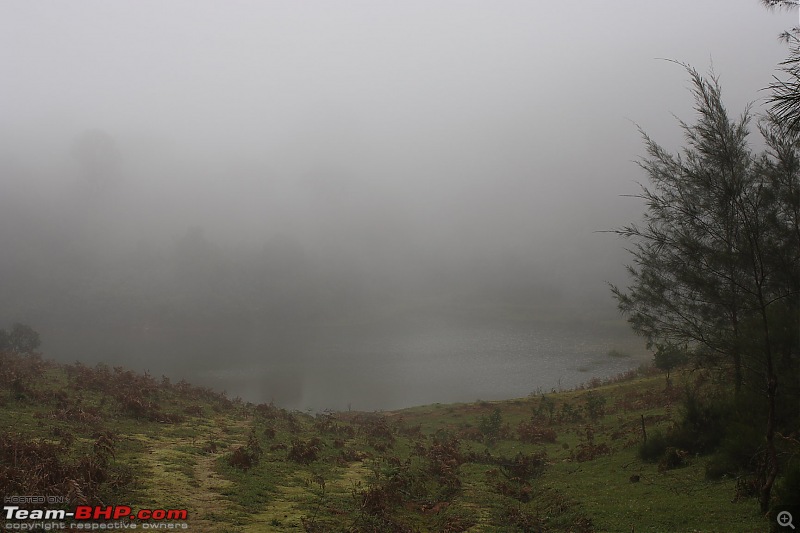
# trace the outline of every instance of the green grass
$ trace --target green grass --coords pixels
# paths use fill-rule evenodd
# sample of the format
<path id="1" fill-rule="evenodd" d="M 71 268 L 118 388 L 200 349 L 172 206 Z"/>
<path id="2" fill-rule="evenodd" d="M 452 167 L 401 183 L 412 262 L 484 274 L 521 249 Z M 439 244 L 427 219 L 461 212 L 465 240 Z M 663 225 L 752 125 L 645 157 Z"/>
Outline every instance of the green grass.
<path id="1" fill-rule="evenodd" d="M 39 366 L 14 358 L 4 360 L 30 379 L 24 388 L 0 377 L 0 427 L 22 438 L 62 444 L 63 461 L 77 461 L 92 454 L 100 432 L 115 434 L 114 454 L 108 466 L 110 473 L 129 472 L 135 477 L 127 482 L 100 487 L 105 503 L 137 507 L 188 508 L 193 531 L 463 531 L 486 532 L 527 531 L 762 531 L 768 528 L 752 498 L 733 503 L 735 480 L 707 481 L 704 476 L 705 457 L 690 457 L 685 467 L 661 472 L 656 464 L 639 461 L 636 451 L 642 439 L 641 422 L 643 417 L 649 433 L 669 428 L 678 409 L 679 386 L 667 391 L 662 374 L 638 377 L 585 390 L 576 390 L 502 401 L 427 405 L 386 413 L 346 412 L 315 416 L 236 401 L 184 384 L 172 384 L 101 367 L 71 369 L 53 364 Z M 515 477 L 514 460 L 529 460 L 545 453 L 545 468 L 539 477 Z M 231 463 L 238 450 L 260 450 L 257 461 L 243 469 Z M 124 376 L 149 393 L 140 396 L 113 384 Z M 533 427 L 540 442 L 522 442 L 522 428 Z"/>

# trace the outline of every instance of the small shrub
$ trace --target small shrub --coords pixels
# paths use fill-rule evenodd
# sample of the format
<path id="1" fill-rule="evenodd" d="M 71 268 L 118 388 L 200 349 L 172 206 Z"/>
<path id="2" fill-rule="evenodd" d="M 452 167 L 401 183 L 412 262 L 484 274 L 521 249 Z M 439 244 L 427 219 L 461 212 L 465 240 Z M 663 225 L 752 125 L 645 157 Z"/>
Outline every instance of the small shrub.
<path id="1" fill-rule="evenodd" d="M 193 404 L 188 406 L 184 409 L 184 413 L 191 416 L 202 416 L 203 412 L 202 407 L 196 404 Z"/>
<path id="2" fill-rule="evenodd" d="M 216 441 L 215 441 L 213 437 L 211 437 L 206 444 L 202 447 L 203 452 L 212 454 L 216 453 L 218 449 L 218 445 Z"/>
<path id="3" fill-rule="evenodd" d="M 113 463 L 116 438 L 111 432 L 101 432 L 89 450 L 72 450 L 75 439 L 67 438 L 56 444 L 40 439 L 33 439 L 17 434 L 0 433 L 0 494 L 64 494 L 71 503 L 89 504 L 101 504 L 109 490 L 117 494 L 133 482 L 132 472 Z"/>
<path id="4" fill-rule="evenodd" d="M 468 455 L 470 462 L 488 465 L 494 467 L 485 471 L 486 480 L 501 495 L 515 499 L 523 503 L 529 502 L 532 498 L 534 493 L 533 480 L 541 476 L 547 465 L 547 456 L 545 452 L 529 454 L 518 453 L 515 457 L 511 458 L 500 456 L 492 456 L 487 450 L 482 454 L 477 454 L 473 452 Z"/>
<path id="5" fill-rule="evenodd" d="M 523 421 L 518 425 L 517 432 L 521 441 L 525 443 L 534 444 L 542 442 L 552 443 L 556 441 L 557 435 L 555 431 L 551 428 L 547 428 L 537 425 L 533 417 L 532 417 L 530 421 Z"/>
<path id="6" fill-rule="evenodd" d="M 706 472 L 708 479 L 715 479 L 712 476 L 723 469 L 725 474 L 736 475 L 757 470 L 759 464 L 763 457 L 763 435 L 760 428 L 749 420 L 745 421 L 733 420 L 727 429 L 724 437 L 717 448 L 713 458 L 706 467 Z M 711 468 L 709 473 L 709 464 Z"/>
<path id="7" fill-rule="evenodd" d="M 301 464 L 309 464 L 317 459 L 322 446 L 322 441 L 317 437 L 313 437 L 307 441 L 299 439 L 294 440 L 287 456 L 291 460 Z"/>
<path id="8" fill-rule="evenodd" d="M 773 503 L 773 507 L 792 505 L 796 505 L 800 500 L 800 461 L 796 458 L 788 463 L 783 474 L 779 479 L 775 487 Z"/>
<path id="9" fill-rule="evenodd" d="M 733 404 L 719 399 L 701 397 L 697 390 L 687 389 L 684 395 L 682 406 L 682 416 L 677 426 L 669 433 L 668 438 L 669 445 L 692 453 L 705 454 L 712 452 L 717 448 L 725 436 L 728 429 L 733 412 Z"/>
<path id="10" fill-rule="evenodd" d="M 554 400 L 542 394 L 539 403 L 537 411 L 539 415 L 546 415 L 549 423 L 552 424 L 555 416 L 556 405 Z"/>
<path id="11" fill-rule="evenodd" d="M 558 415 L 559 421 L 563 423 L 571 423 L 578 422 L 583 418 L 579 410 L 574 408 L 569 402 L 562 403 L 561 409 Z"/>
<path id="12" fill-rule="evenodd" d="M 546 466 L 546 455 L 542 453 L 524 454 L 520 452 L 510 461 L 505 460 L 498 463 L 502 471 L 506 472 L 507 477 L 517 478 L 528 481 L 538 477 L 543 473 Z"/>
<path id="13" fill-rule="evenodd" d="M 482 417 L 479 424 L 479 428 L 486 442 L 492 443 L 501 437 L 502 423 L 502 414 L 499 408 L 495 408 L 488 417 Z"/>
<path id="14" fill-rule="evenodd" d="M 641 443 L 639 447 L 638 454 L 639 458 L 647 462 L 653 463 L 659 461 L 666 451 L 668 444 L 664 433 L 658 430 L 651 433 L 646 441 Z"/>
<path id="15" fill-rule="evenodd" d="M 708 461 L 705 466 L 705 477 L 709 480 L 717 480 L 734 475 L 737 470 L 735 467 L 726 461 L 716 456 Z"/>
<path id="16" fill-rule="evenodd" d="M 241 470 L 246 471 L 258 463 L 258 458 L 253 455 L 245 446 L 237 446 L 228 457 L 228 463 L 232 466 Z"/>
<path id="17" fill-rule="evenodd" d="M 435 438 L 429 447 L 425 450 L 421 449 L 416 452 L 425 458 L 427 463 L 426 468 L 427 473 L 434 477 L 441 486 L 444 487 L 447 493 L 451 493 L 460 488 L 461 484 L 459 477 L 459 466 L 464 463 L 465 459 L 460 447 L 460 442 L 457 438 L 446 436 L 442 438 Z"/>
<path id="18" fill-rule="evenodd" d="M 570 455 L 570 460 L 581 462 L 590 461 L 601 456 L 610 454 L 611 450 L 606 443 L 595 444 L 594 439 L 594 430 L 590 427 L 587 426 L 585 430 L 585 442 L 579 443 Z"/>
<path id="19" fill-rule="evenodd" d="M 244 471 L 248 470 L 258 464 L 263 453 L 254 428 L 252 428 L 248 436 L 248 441 L 246 445 L 234 448 L 228 459 L 229 464 L 234 467 Z"/>
<path id="20" fill-rule="evenodd" d="M 582 443 L 577 445 L 570 455 L 571 460 L 581 462 L 591 461 L 599 457 L 612 454 L 609 446 L 604 443 L 596 444 L 589 442 L 591 443 Z"/>
<path id="21" fill-rule="evenodd" d="M 688 462 L 688 452 L 672 447 L 668 447 L 659 461 L 658 468 L 659 472 L 661 472 L 685 466 Z"/>
<path id="22" fill-rule="evenodd" d="M 591 391 L 586 394 L 586 410 L 588 415 L 591 420 L 597 420 L 605 414 L 605 405 L 607 401 L 605 397 L 593 391 Z"/>
<path id="23" fill-rule="evenodd" d="M 381 449 L 385 450 L 394 446 L 395 438 L 392 426 L 388 422 L 385 416 L 378 414 L 360 414 L 353 418 L 352 422 L 358 426 L 359 432 L 365 435 L 368 444 L 377 449 Z M 354 433 L 349 433 L 349 436 L 354 436 Z"/>
<path id="24" fill-rule="evenodd" d="M 749 498 L 753 498 L 759 495 L 760 489 L 760 484 L 758 478 L 753 476 L 744 476 L 737 479 L 734 494 L 732 501 L 736 502 L 742 499 Z"/>
<path id="25" fill-rule="evenodd" d="M 353 438 L 355 435 L 355 430 L 352 426 L 340 424 L 337 420 L 336 416 L 332 413 L 325 413 L 317 416 L 316 417 L 314 425 L 317 432 L 332 434 L 340 437 Z"/>

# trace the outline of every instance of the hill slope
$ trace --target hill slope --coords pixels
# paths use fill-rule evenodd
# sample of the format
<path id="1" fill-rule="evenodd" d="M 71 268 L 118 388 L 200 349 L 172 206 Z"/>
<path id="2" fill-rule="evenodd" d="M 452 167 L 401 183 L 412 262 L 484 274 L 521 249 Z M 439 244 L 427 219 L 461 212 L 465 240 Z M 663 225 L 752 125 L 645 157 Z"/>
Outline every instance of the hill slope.
<path id="1" fill-rule="evenodd" d="M 251 405 L 204 389 L 106 366 L 58 365 L 35 356 L 0 354 L 0 428 L 0 492 L 5 496 L 38 495 L 64 497 L 60 507 L 69 510 L 80 504 L 124 505 L 136 509 L 187 509 L 188 519 L 163 522 L 160 527 L 187 527 L 193 531 L 261 532 L 266 531 L 476 531 L 762 531 L 768 528 L 753 499 L 738 498 L 736 480 L 706 481 L 703 458 L 679 456 L 674 465 L 643 463 L 636 455 L 645 427 L 648 434 L 671 424 L 681 387 L 666 388 L 663 376 L 636 376 L 589 388 L 508 401 L 426 406 L 386 413 L 340 412 L 313 416 L 268 405 Z"/>

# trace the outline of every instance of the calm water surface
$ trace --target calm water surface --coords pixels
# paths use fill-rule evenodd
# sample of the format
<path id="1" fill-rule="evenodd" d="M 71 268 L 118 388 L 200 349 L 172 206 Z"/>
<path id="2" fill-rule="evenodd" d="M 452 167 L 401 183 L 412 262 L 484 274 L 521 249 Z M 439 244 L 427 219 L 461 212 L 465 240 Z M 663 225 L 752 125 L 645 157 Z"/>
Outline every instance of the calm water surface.
<path id="1" fill-rule="evenodd" d="M 559 320 L 535 321 L 466 318 L 437 315 L 423 316 L 415 313 L 362 325 L 282 327 L 269 320 L 260 327 L 251 322 L 222 325 L 218 321 L 167 328 L 97 328 L 76 336 L 68 328 L 53 328 L 42 335 L 47 341 L 44 351 L 49 356 L 65 362 L 105 363 L 190 381 L 257 403 L 273 401 L 284 408 L 307 410 L 384 410 L 434 403 L 466 402 L 524 397 L 532 393 L 572 387 L 596 377 L 607 377 L 640 365 L 646 358 L 643 342 L 632 335 L 624 323 L 605 325 L 585 320 L 568 326 Z M 616 358 L 607 356 L 610 349 L 627 351 L 632 357 Z"/>
<path id="2" fill-rule="evenodd" d="M 533 392 L 572 387 L 596 377 L 607 377 L 641 365 L 643 356 L 642 343 L 623 330 L 584 332 L 578 329 L 517 322 L 472 323 L 463 320 L 421 319 L 399 324 L 318 328 L 284 335 L 271 354 L 265 353 L 262 361 L 240 367 L 210 370 L 206 375 L 222 383 L 229 392 L 255 402 L 271 402 L 290 408 L 319 410 L 334 409 L 380 410 L 432 403 L 466 402 L 524 397 Z M 608 357 L 610 349 L 624 350 L 633 356 L 628 358 Z M 261 339 L 256 345 L 269 346 L 275 339 Z"/>

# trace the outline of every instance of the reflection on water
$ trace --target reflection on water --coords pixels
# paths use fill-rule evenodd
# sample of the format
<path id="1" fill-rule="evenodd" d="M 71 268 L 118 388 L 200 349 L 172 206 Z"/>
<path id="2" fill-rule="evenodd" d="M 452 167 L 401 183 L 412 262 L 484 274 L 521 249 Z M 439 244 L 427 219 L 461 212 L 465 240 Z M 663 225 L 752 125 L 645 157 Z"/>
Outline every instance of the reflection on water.
<path id="1" fill-rule="evenodd" d="M 239 367 L 212 370 L 204 375 L 224 384 L 227 390 L 251 401 L 275 403 L 289 408 L 321 410 L 351 408 L 361 410 L 390 409 L 437 402 L 443 403 L 523 397 L 535 391 L 574 386 L 593 378 L 610 376 L 637 366 L 642 362 L 641 343 L 615 330 L 615 336 L 519 323 L 472 324 L 445 320 L 420 320 L 404 324 L 362 327 L 315 328 L 284 337 L 276 348 L 283 352 L 264 353 L 262 360 Z M 627 350 L 639 357 L 613 358 L 606 355 L 611 348 Z M 270 346 L 269 339 L 261 339 L 260 346 Z"/>
<path id="2" fill-rule="evenodd" d="M 464 402 L 524 397 L 533 392 L 572 387 L 596 377 L 610 376 L 639 365 L 645 356 L 643 345 L 622 322 L 608 327 L 586 321 L 568 326 L 562 321 L 485 320 L 411 314 L 362 325 L 314 326 L 299 327 L 268 322 L 261 326 L 252 322 L 222 324 L 212 321 L 143 331 L 126 328 L 86 330 L 77 335 L 71 330 L 52 328 L 44 333 L 46 355 L 62 361 L 104 362 L 150 373 L 157 377 L 163 374 L 220 390 L 252 402 L 271 402 L 290 409 L 382 410 L 432 403 Z M 606 355 L 611 348 L 629 352 L 633 357 L 613 358 Z"/>

